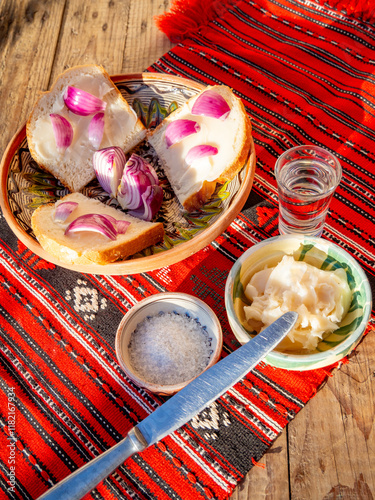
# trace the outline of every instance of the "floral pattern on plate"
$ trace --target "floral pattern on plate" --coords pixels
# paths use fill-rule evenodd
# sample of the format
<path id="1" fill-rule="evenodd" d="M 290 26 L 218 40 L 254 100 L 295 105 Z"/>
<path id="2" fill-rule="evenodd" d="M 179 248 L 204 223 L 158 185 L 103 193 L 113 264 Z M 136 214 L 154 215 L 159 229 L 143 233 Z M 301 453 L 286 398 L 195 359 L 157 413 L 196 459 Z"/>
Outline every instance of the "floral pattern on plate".
<path id="1" fill-rule="evenodd" d="M 211 200 L 201 210 L 189 214 L 183 211 L 168 181 L 164 175 L 157 156 L 152 147 L 145 141 L 132 150 L 145 158 L 155 168 L 164 191 L 164 198 L 162 206 L 155 220 L 164 223 L 165 237 L 162 243 L 146 249 L 140 254 L 134 255 L 132 259 L 165 251 L 193 238 L 217 220 L 230 205 L 242 182 L 246 168 L 231 182 L 218 187 Z M 31 226 L 31 217 L 34 210 L 39 206 L 46 203 L 53 203 L 70 192 L 50 174 L 41 169 L 32 158 L 27 146 L 27 139 L 24 138 L 10 162 L 7 180 L 7 189 L 9 205 L 15 219 L 24 232 L 35 239 Z M 197 88 L 190 88 L 183 83 L 156 80 L 149 82 L 135 78 L 115 81 L 117 86 L 124 97 L 131 105 L 147 128 L 154 128 L 170 113 L 199 91 Z M 102 202 L 120 209 L 117 201 L 109 197 L 95 179 L 81 191 L 87 196 L 96 198 Z"/>

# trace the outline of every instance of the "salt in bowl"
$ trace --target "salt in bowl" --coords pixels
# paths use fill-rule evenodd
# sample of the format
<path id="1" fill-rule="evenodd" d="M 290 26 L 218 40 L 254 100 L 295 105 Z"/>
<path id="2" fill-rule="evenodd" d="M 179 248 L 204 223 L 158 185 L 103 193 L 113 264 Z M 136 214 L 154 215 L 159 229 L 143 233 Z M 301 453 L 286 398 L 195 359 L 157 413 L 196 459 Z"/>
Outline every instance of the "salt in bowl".
<path id="1" fill-rule="evenodd" d="M 212 309 L 199 299 L 189 294 L 173 292 L 166 292 L 151 296 L 143 300 L 131 308 L 124 316 L 118 328 L 115 343 L 117 357 L 121 367 L 129 378 L 137 385 L 160 395 L 171 395 L 179 391 L 197 376 L 217 362 L 221 354 L 223 342 L 223 337 L 220 322 Z M 200 373 L 196 373 L 192 378 L 171 384 L 163 384 L 152 382 L 135 370 L 131 360 L 129 346 L 133 332 L 142 328 L 148 318 L 157 318 L 159 325 L 173 316 L 177 314 L 179 318 L 187 318 L 188 324 L 192 321 L 192 328 L 195 329 L 197 324 L 204 336 L 205 348 L 201 355 L 206 357 L 202 363 L 207 365 Z M 150 342 L 146 348 L 148 357 L 153 347 L 152 342 L 157 342 L 157 339 Z M 184 349 L 184 338 L 179 338 L 178 343 L 178 349 Z M 136 360 L 136 364 L 145 362 L 140 356 Z M 142 371 L 146 368 L 142 366 Z"/>

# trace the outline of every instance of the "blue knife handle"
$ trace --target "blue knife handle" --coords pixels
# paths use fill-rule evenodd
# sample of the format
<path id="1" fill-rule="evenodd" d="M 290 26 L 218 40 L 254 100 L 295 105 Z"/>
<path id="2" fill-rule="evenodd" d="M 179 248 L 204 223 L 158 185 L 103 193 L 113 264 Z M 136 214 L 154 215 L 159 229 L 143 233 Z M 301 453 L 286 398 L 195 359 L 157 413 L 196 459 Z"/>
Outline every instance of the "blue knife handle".
<path id="1" fill-rule="evenodd" d="M 74 472 L 42 495 L 38 500 L 78 500 L 97 486 L 97 484 L 108 476 L 130 456 L 145 449 L 147 445 L 141 433 L 137 429 L 132 428 L 126 437 L 117 444 Z"/>

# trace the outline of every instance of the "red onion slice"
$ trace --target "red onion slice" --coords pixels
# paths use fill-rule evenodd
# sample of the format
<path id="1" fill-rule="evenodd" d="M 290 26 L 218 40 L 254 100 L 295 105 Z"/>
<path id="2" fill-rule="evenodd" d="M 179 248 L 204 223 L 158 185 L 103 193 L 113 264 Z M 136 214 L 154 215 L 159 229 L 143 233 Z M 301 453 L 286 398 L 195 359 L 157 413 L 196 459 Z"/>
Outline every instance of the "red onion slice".
<path id="1" fill-rule="evenodd" d="M 160 209 L 163 199 L 163 189 L 158 185 L 153 185 L 148 187 L 142 195 L 143 206 L 142 206 L 135 210 L 129 211 L 129 214 L 146 221 L 151 221 L 155 216 Z"/>
<path id="2" fill-rule="evenodd" d="M 200 126 L 196 121 L 187 119 L 180 119 L 171 122 L 167 125 L 165 133 L 166 146 L 169 148 L 173 145 L 179 142 L 186 137 L 192 134 L 199 132 Z"/>
<path id="3" fill-rule="evenodd" d="M 148 177 L 152 185 L 159 185 L 159 180 L 156 172 L 152 165 L 146 162 L 144 162 L 145 164 L 145 173 Z"/>
<path id="4" fill-rule="evenodd" d="M 214 118 L 224 121 L 230 113 L 230 108 L 228 104 L 224 98 L 218 93 L 210 89 L 203 92 L 196 100 L 193 105 L 192 110 L 192 115 L 200 115 Z"/>
<path id="5" fill-rule="evenodd" d="M 209 145 L 198 145 L 193 147 L 192 147 L 187 154 L 185 160 L 188 165 L 191 165 L 194 161 L 203 157 L 215 155 L 218 153 L 218 149 L 216 147 Z"/>
<path id="6" fill-rule="evenodd" d="M 159 181 L 156 173 L 152 166 L 146 162 L 143 158 L 133 153 L 125 165 L 118 192 L 117 199 L 124 210 L 135 210 L 143 206 L 142 196 L 148 187 L 154 185 L 158 185 Z"/>
<path id="7" fill-rule="evenodd" d="M 126 161 L 126 155 L 120 147 L 114 146 L 96 151 L 93 155 L 93 166 L 98 180 L 102 188 L 113 197 L 116 197 L 118 189 Z"/>
<path id="8" fill-rule="evenodd" d="M 68 86 L 64 95 L 64 100 L 65 104 L 69 110 L 75 114 L 82 116 L 86 116 L 106 110 L 106 102 L 95 96 L 85 91 L 78 88 L 72 86 Z"/>
<path id="9" fill-rule="evenodd" d="M 104 112 L 99 112 L 91 119 L 88 130 L 89 140 L 92 145 L 95 149 L 99 148 L 103 137 L 105 121 L 104 120 Z"/>
<path id="10" fill-rule="evenodd" d="M 78 203 L 76 202 L 71 202 L 67 201 L 69 202 L 63 202 L 57 205 L 55 210 L 54 219 L 55 222 L 65 222 L 65 221 L 68 217 L 75 209 L 78 205 Z"/>
<path id="11" fill-rule="evenodd" d="M 68 120 L 64 117 L 58 114 L 51 113 L 50 116 L 51 121 L 54 135 L 56 144 L 57 151 L 60 153 L 64 152 L 71 145 L 73 138 L 73 130 L 72 126 Z"/>
<path id="12" fill-rule="evenodd" d="M 106 214 L 101 216 L 104 217 L 108 219 L 113 225 L 117 231 L 118 234 L 125 234 L 127 230 L 130 225 L 130 222 L 128 221 L 123 220 L 119 219 L 119 220 L 111 216 Z"/>
<path id="13" fill-rule="evenodd" d="M 99 233 L 112 240 L 116 240 L 118 234 L 124 234 L 130 223 L 126 221 L 118 221 L 111 216 L 99 214 L 85 214 L 72 221 L 66 229 L 64 234 L 67 236 L 77 232 L 87 231 Z"/>
<path id="14" fill-rule="evenodd" d="M 116 222 L 116 227 L 119 235 L 120 234 L 125 234 L 130 224 L 130 222 L 123 220 L 115 220 Z"/>

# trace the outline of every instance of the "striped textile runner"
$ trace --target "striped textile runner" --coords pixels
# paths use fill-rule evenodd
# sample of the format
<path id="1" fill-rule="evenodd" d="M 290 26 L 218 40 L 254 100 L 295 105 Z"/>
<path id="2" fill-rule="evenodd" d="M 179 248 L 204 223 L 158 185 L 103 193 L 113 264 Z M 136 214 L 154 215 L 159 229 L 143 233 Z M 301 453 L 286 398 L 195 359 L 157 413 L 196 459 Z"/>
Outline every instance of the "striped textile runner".
<path id="1" fill-rule="evenodd" d="M 163 291 L 183 291 L 205 300 L 216 311 L 224 330 L 224 355 L 239 347 L 227 323 L 223 297 L 225 279 L 234 261 L 252 244 L 277 234 L 277 200 L 273 167 L 276 159 L 284 150 L 301 143 L 318 144 L 336 153 L 344 169 L 343 178 L 333 201 L 323 236 L 346 249 L 359 261 L 374 286 L 375 154 L 375 38 L 373 10 L 368 2 L 347 2 L 331 0 L 329 4 L 287 0 L 175 2 L 173 12 L 158 20 L 160 27 L 179 44 L 148 69 L 192 78 L 206 84 L 225 83 L 243 100 L 252 121 L 258 161 L 254 187 L 241 215 L 212 244 L 180 263 L 153 272 L 127 276 L 84 275 L 57 267 L 37 257 L 20 243 L 1 217 L 0 266 L 0 499 L 37 499 L 45 490 L 120 440 L 133 425 L 148 416 L 164 399 L 141 390 L 124 376 L 116 360 L 113 337 L 124 313 L 144 297 Z M 121 466 L 88 496 L 94 499 L 225 499 L 287 425 L 315 393 L 334 367 L 301 373 L 261 366 L 182 428 Z"/>

